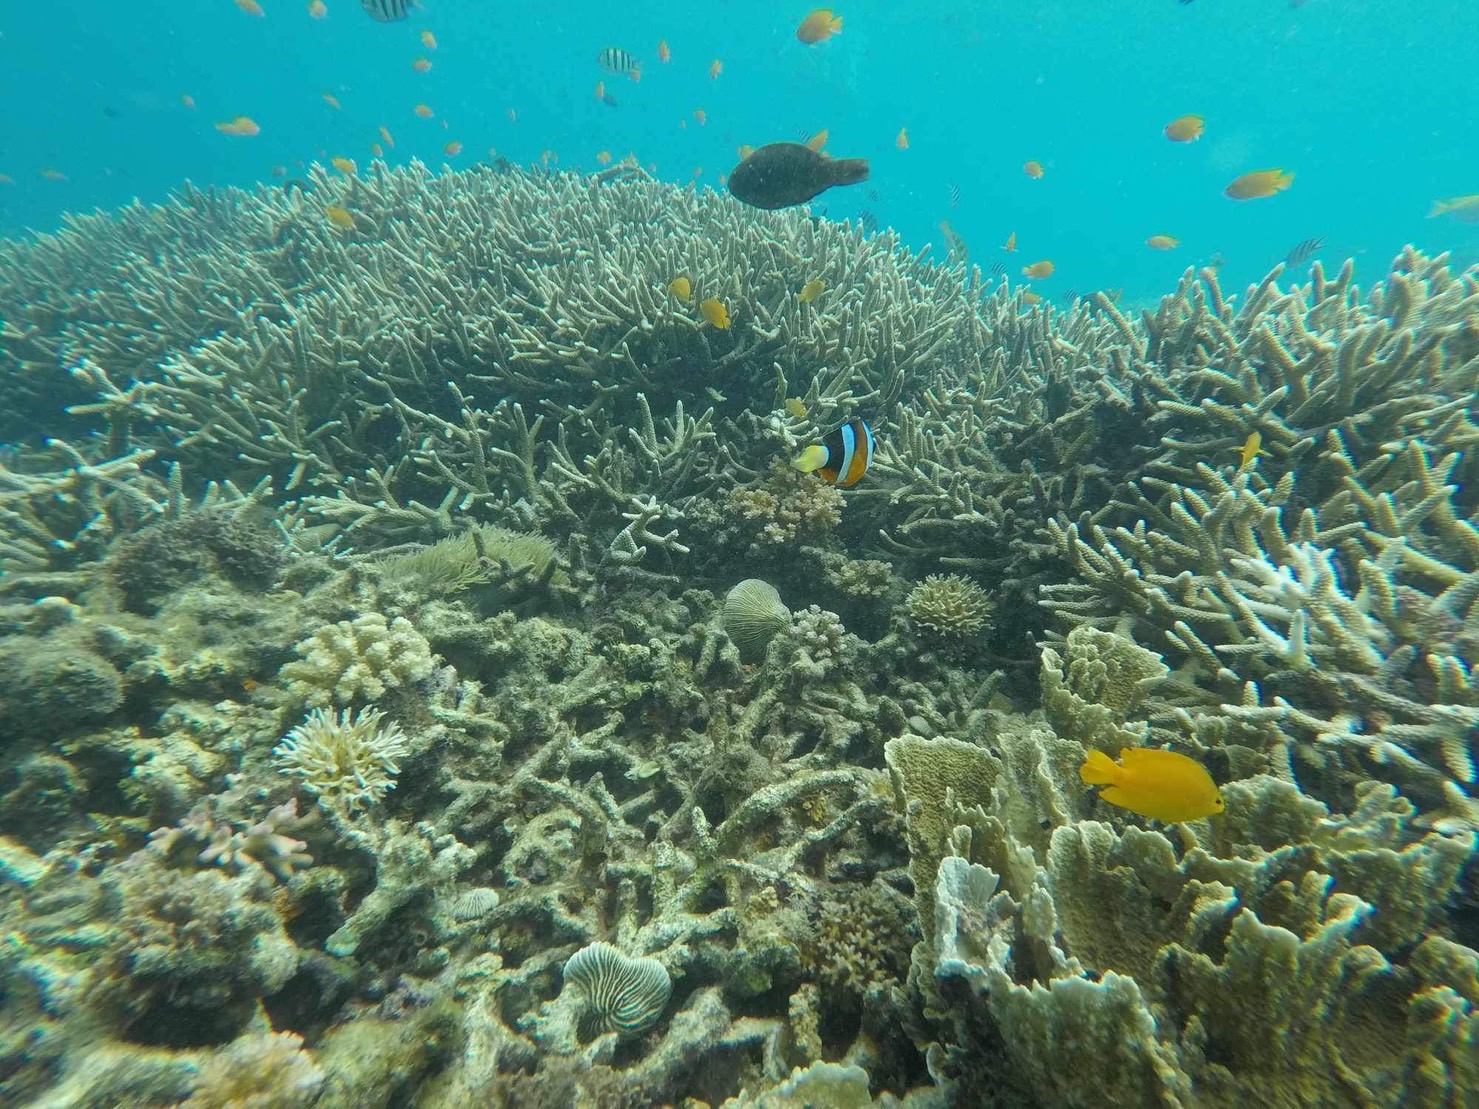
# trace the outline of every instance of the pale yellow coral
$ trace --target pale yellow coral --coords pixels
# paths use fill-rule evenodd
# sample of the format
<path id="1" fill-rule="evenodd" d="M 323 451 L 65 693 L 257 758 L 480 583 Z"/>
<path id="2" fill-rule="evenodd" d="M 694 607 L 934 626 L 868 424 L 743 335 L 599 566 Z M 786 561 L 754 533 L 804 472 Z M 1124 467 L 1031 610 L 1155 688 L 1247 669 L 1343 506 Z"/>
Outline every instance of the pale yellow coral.
<path id="1" fill-rule="evenodd" d="M 427 640 L 402 616 L 388 622 L 383 614 L 368 613 L 353 620 L 346 620 L 327 626 L 295 646 L 302 659 L 284 665 L 280 672 L 289 690 L 313 708 L 376 701 L 389 690 L 427 678 L 435 667 Z"/>
<path id="2" fill-rule="evenodd" d="M 978 584 L 958 575 L 930 575 L 912 590 L 907 599 L 907 607 L 914 622 L 940 636 L 957 637 L 973 634 L 985 626 L 990 614 L 990 603 L 986 593 Z"/>

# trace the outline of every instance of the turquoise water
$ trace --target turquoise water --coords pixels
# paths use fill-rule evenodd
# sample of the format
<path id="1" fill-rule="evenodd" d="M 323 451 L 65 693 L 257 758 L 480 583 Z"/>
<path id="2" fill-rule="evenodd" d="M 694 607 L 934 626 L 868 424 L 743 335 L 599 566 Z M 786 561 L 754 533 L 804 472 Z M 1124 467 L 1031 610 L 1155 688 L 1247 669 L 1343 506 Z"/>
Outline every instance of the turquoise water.
<path id="1" fill-rule="evenodd" d="M 1324 237 L 1326 259 L 1371 257 L 1367 280 L 1406 242 L 1471 258 L 1479 251 L 1479 229 L 1426 216 L 1435 198 L 1479 192 L 1479 149 L 1466 139 L 1479 115 L 1479 84 L 1466 76 L 1479 38 L 1479 7 L 1454 0 L 1424 5 L 1332 0 L 1217 0 L 1084 3 L 842 4 L 843 34 L 811 48 L 793 37 L 806 6 L 766 3 L 493 5 L 430 0 L 403 23 L 375 24 L 350 0 L 329 0 L 327 18 L 311 19 L 302 0 L 261 0 L 265 15 L 254 19 L 229 0 L 8 6 L 0 19 L 0 168 L 0 235 L 55 228 L 63 212 L 163 199 L 180 181 L 243 185 L 339 154 L 366 163 L 382 123 L 397 139 L 386 159 L 469 165 L 494 151 L 522 164 L 554 150 L 562 168 L 595 166 L 596 152 L 635 153 L 664 179 L 715 187 L 743 142 L 756 145 L 828 128 L 830 154 L 871 159 L 871 183 L 819 198 L 831 218 L 871 211 L 917 248 L 938 237 L 937 222 L 948 219 L 983 265 L 1052 259 L 1058 271 L 1041 292 L 1123 287 L 1132 298 L 1165 291 L 1187 265 L 1225 257 L 1224 280 L 1252 281 L 1303 239 Z M 1234 176 L 1272 166 L 1295 172 L 1294 187 L 1273 199 L 1239 203 L 1221 195 Z M 640 84 L 601 73 L 595 55 L 614 44 L 645 62 Z M 1192 145 L 1167 142 L 1161 128 L 1185 112 L 1206 116 L 1206 136 Z M 260 136 L 219 135 L 212 124 L 241 114 L 259 122 Z M 1177 237 L 1181 248 L 1158 255 L 1143 240 L 1159 233 Z M 592 95 L 603 75 L 619 106 L 610 109 Z M 1047 168 L 1040 182 L 1021 173 L 1027 158 Z M 1015 230 L 1021 249 L 1012 257 L 997 248 Z M 658 40 L 671 46 L 671 64 L 657 63 Z M 422 48 L 421 30 L 434 31 L 437 51 Z M 410 67 L 422 55 L 435 63 L 425 75 Z M 449 140 L 464 144 L 456 159 L 441 154 Z M 431 121 L 412 114 L 419 102 L 437 112 Z M 899 128 L 908 128 L 909 150 L 894 147 Z M 948 206 L 951 183 L 960 186 L 959 208 Z M 42 179 L 46 167 L 66 174 L 65 182 Z M 336 112 L 320 98 L 328 91 L 344 105 Z"/>

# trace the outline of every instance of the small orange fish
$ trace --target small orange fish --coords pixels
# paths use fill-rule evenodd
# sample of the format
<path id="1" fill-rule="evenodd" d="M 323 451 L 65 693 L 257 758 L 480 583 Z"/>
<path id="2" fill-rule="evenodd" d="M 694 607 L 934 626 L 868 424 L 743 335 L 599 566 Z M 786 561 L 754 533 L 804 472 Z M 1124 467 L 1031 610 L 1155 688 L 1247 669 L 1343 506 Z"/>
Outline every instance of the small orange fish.
<path id="1" fill-rule="evenodd" d="M 819 153 L 823 151 L 828 140 L 829 135 L 828 129 L 824 128 L 810 137 L 805 144 L 809 149 Z"/>
<path id="2" fill-rule="evenodd" d="M 388 128 L 381 124 L 378 129 L 379 134 L 386 147 L 392 149 L 396 146 L 392 135 Z"/>
<path id="3" fill-rule="evenodd" d="M 737 152 L 740 160 L 743 161 L 751 156 L 754 152 L 755 148 L 747 144 L 738 147 Z"/>
<path id="4" fill-rule="evenodd" d="M 596 159 L 599 165 L 606 166 L 610 164 L 612 160 L 612 156 L 608 150 L 601 150 L 596 155 Z"/>
<path id="5" fill-rule="evenodd" d="M 355 226 L 353 215 L 346 209 L 337 205 L 329 205 L 324 207 L 323 211 L 330 224 L 340 230 L 353 230 Z"/>
<path id="6" fill-rule="evenodd" d="M 661 40 L 658 44 L 656 52 L 660 63 L 666 64 L 670 62 L 671 52 L 668 44 L 665 40 Z"/>
<path id="7" fill-rule="evenodd" d="M 1226 187 L 1224 194 L 1232 199 L 1241 200 L 1271 197 L 1289 188 L 1295 175 L 1280 168 L 1250 172 L 1238 178 Z"/>
<path id="8" fill-rule="evenodd" d="M 1040 162 L 1033 160 L 1029 160 L 1024 164 L 1023 169 L 1024 173 L 1030 178 L 1036 180 L 1041 179 L 1044 175 L 1044 169 Z"/>
<path id="9" fill-rule="evenodd" d="M 328 106 L 335 110 L 342 110 L 341 102 L 331 93 L 326 92 L 321 94 L 324 101 Z"/>
<path id="10" fill-rule="evenodd" d="M 1017 248 L 1017 236 L 1015 231 L 1011 233 L 1001 249 L 1006 252 L 1016 252 Z"/>
<path id="11" fill-rule="evenodd" d="M 1041 303 L 1043 299 L 1040 295 L 1028 290 L 1022 290 L 1020 294 L 1020 300 L 1025 305 L 1032 306 Z"/>
<path id="12" fill-rule="evenodd" d="M 444 148 L 444 154 L 447 156 L 455 156 L 461 153 L 462 145 L 459 141 L 450 141 Z"/>
<path id="13" fill-rule="evenodd" d="M 235 0 L 237 7 L 247 14 L 256 17 L 263 17 L 265 13 L 257 0 Z"/>
<path id="14" fill-rule="evenodd" d="M 834 16 L 832 9 L 820 8 L 813 11 L 801 22 L 796 31 L 796 38 L 804 44 L 811 45 L 825 41 L 842 32 L 843 22 L 841 16 Z"/>
<path id="15" fill-rule="evenodd" d="M 414 109 L 414 114 L 418 117 L 424 119 L 431 119 L 434 115 L 433 110 L 428 106 L 424 104 L 417 104 Z"/>
<path id="16" fill-rule="evenodd" d="M 192 110 L 196 110 L 196 103 L 193 97 L 189 94 L 182 94 L 180 99 L 183 106 L 187 109 Z"/>
<path id="17" fill-rule="evenodd" d="M 1198 115 L 1185 115 L 1170 122 L 1164 129 L 1165 137 L 1175 142 L 1190 142 L 1198 140 L 1204 132 L 1204 118 Z"/>
<path id="18" fill-rule="evenodd" d="M 431 62 L 427 59 L 423 58 L 415 58 L 411 64 L 413 71 L 424 74 L 430 72 L 433 67 Z"/>
<path id="19" fill-rule="evenodd" d="M 1102 751 L 1091 750 L 1080 769 L 1080 776 L 1084 784 L 1109 787 L 1101 790 L 1098 796 L 1112 805 L 1166 823 L 1180 823 L 1204 818 L 1224 811 L 1225 803 L 1215 783 L 1202 765 L 1189 757 L 1174 752 L 1153 748 L 1122 748 L 1118 764 Z"/>
<path id="20" fill-rule="evenodd" d="M 717 79 L 723 71 L 723 66 L 721 60 L 714 59 L 709 69 L 709 75 L 711 79 Z"/>
<path id="21" fill-rule="evenodd" d="M 1022 275 L 1030 279 L 1037 279 L 1050 277 L 1055 271 L 1055 266 L 1051 261 L 1043 260 L 1022 268 Z"/>
<path id="22" fill-rule="evenodd" d="M 259 134 L 261 129 L 257 123 L 248 117 L 239 116 L 232 120 L 224 122 L 216 122 L 215 127 L 220 133 L 236 136 L 255 136 Z"/>
<path id="23" fill-rule="evenodd" d="M 39 171 L 40 176 L 45 180 L 57 182 L 62 182 L 67 180 L 66 175 L 60 171 L 48 167 Z"/>
<path id="24" fill-rule="evenodd" d="M 895 144 L 900 151 L 909 149 L 909 142 L 906 129 L 902 127 L 896 137 Z"/>
<path id="25" fill-rule="evenodd" d="M 323 0 L 310 0 L 307 9 L 309 14 L 313 19 L 318 20 L 324 19 L 328 14 L 328 10 Z"/>
<path id="26" fill-rule="evenodd" d="M 384 149 L 379 142 L 371 144 L 370 150 L 375 157 L 380 158 L 384 156 Z"/>
<path id="27" fill-rule="evenodd" d="M 731 318 L 725 305 L 717 299 L 711 298 L 703 301 L 699 304 L 700 311 L 706 321 L 715 328 L 721 330 L 728 330 L 731 326 Z"/>
<path id="28" fill-rule="evenodd" d="M 357 167 L 355 162 L 351 159 L 344 157 L 335 157 L 330 160 L 333 167 L 342 173 L 349 176 L 354 176 L 357 172 Z"/>
<path id="29" fill-rule="evenodd" d="M 1152 236 L 1146 240 L 1146 245 L 1155 250 L 1162 251 L 1168 251 L 1174 249 L 1180 245 L 1179 240 L 1171 236 L 1162 234 Z"/>
<path id="30" fill-rule="evenodd" d="M 706 113 L 702 108 L 695 110 L 693 114 L 696 120 L 700 126 L 705 126 L 707 118 Z"/>
<path id="31" fill-rule="evenodd" d="M 420 34 L 420 40 L 425 49 L 435 51 L 438 47 L 434 34 L 429 29 L 425 29 Z"/>
<path id="32" fill-rule="evenodd" d="M 604 100 L 606 93 L 604 82 L 602 79 L 602 81 L 598 81 L 595 87 L 594 96 L 597 101 Z"/>

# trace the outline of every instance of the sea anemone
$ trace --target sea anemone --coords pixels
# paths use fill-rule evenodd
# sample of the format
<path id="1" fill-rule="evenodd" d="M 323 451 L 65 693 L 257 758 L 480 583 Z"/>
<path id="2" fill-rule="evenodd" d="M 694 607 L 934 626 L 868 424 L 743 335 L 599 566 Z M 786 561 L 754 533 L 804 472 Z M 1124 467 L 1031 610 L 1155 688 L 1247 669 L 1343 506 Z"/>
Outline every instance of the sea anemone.
<path id="1" fill-rule="evenodd" d="M 396 759 L 407 753 L 408 738 L 395 723 L 382 727 L 383 712 L 367 707 L 351 718 L 348 710 L 342 710 L 336 715 L 316 708 L 276 746 L 271 754 L 282 764 L 280 772 L 301 777 L 304 787 L 319 798 L 321 804 L 350 809 L 378 802 L 394 785 L 399 768 Z"/>

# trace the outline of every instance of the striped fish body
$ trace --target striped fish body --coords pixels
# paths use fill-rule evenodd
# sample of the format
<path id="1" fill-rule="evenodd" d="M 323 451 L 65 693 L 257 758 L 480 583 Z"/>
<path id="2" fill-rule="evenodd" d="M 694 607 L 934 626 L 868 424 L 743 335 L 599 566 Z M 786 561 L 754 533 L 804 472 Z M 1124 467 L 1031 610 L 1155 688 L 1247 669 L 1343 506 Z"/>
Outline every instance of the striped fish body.
<path id="1" fill-rule="evenodd" d="M 361 0 L 361 5 L 364 11 L 374 20 L 385 23 L 403 20 L 407 18 L 411 9 L 416 6 L 415 0 Z"/>
<path id="2" fill-rule="evenodd" d="M 1325 244 L 1323 238 L 1311 238 L 1301 242 L 1292 249 L 1286 257 L 1286 266 L 1296 266 L 1307 260 L 1323 248 Z"/>
<path id="3" fill-rule="evenodd" d="M 640 68 L 640 63 L 626 51 L 617 47 L 607 47 L 598 54 L 597 59 L 599 65 L 604 71 L 614 74 L 629 74 Z"/>
<path id="4" fill-rule="evenodd" d="M 874 440 L 868 424 L 863 419 L 853 419 L 827 435 L 821 444 L 827 453 L 827 461 L 817 472 L 827 483 L 848 489 L 861 481 L 869 466 L 874 448 Z"/>

